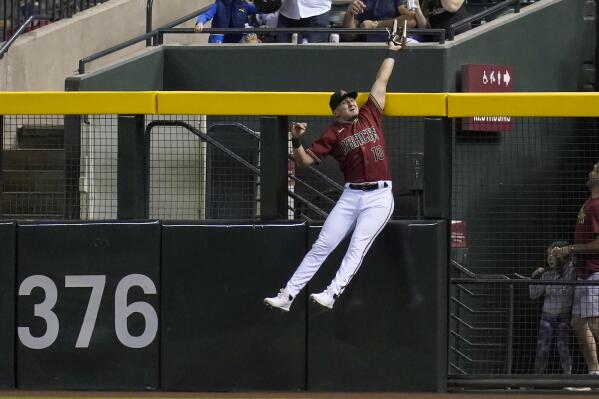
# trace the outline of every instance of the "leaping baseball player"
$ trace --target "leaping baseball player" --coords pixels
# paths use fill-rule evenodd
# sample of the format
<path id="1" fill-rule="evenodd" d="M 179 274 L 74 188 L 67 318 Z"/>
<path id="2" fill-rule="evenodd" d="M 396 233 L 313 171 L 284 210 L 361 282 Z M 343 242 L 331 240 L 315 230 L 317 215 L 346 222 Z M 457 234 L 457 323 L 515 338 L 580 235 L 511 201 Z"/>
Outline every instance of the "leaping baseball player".
<path id="1" fill-rule="evenodd" d="M 316 241 L 284 288 L 280 290 L 277 296 L 263 299 L 266 305 L 287 312 L 295 298 L 322 265 L 328 256 L 353 229 L 349 247 L 333 280 L 323 292 L 310 295 L 312 301 L 327 309 L 332 309 L 336 299 L 341 295 L 359 269 L 367 252 L 392 215 L 394 204 L 390 172 L 385 141 L 381 125 L 382 114 L 385 104 L 386 87 L 399 51 L 406 47 L 405 32 L 401 39 L 397 35 L 397 26 L 390 34 L 387 54 L 380 67 L 366 103 L 360 108 L 356 103 L 357 92 L 336 91 L 330 98 L 329 103 L 335 120 L 310 147 L 304 148 L 299 140 L 306 134 L 307 123 L 293 122 L 291 131 L 293 152 L 296 163 L 301 168 L 320 162 L 328 155 L 332 155 L 338 162 L 344 176 L 345 183 L 343 193 L 326 220 Z"/>

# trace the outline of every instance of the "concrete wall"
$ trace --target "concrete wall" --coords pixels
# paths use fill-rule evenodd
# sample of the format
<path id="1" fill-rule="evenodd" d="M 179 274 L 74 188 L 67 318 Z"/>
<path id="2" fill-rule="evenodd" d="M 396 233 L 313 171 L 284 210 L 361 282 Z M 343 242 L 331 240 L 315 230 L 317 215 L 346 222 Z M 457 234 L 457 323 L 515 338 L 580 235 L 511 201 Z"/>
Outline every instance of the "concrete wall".
<path id="1" fill-rule="evenodd" d="M 0 60 L 0 91 L 33 91 L 64 90 L 65 77 L 75 74 L 80 59 L 141 34 L 145 33 L 145 24 L 146 0 L 112 0 L 80 13 L 69 19 L 62 20 L 21 36 L 13 45 L 4 58 Z M 208 5 L 212 0 L 156 0 L 154 4 L 153 19 L 153 26 L 157 27 Z M 92 70 L 124 56 L 137 52 L 144 48 L 144 42 L 89 65 L 88 69 Z M 179 36 L 166 39 L 186 43 L 206 41 L 206 35 L 199 35 L 184 37 Z M 188 27 L 194 26 L 192 20 L 181 26 Z"/>

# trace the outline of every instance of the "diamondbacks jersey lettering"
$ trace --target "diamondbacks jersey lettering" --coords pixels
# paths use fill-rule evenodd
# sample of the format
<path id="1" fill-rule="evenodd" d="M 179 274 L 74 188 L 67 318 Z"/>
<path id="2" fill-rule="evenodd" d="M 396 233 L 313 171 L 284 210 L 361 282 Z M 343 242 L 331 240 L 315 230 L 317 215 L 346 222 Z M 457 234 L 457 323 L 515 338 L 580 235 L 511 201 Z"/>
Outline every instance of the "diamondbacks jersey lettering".
<path id="1" fill-rule="evenodd" d="M 357 120 L 352 123 L 344 123 L 336 122 L 327 128 L 320 138 L 315 141 L 306 151 L 319 164 L 329 153 L 336 159 L 343 174 L 346 183 L 356 183 L 391 180 L 385 141 L 381 126 L 382 110 L 371 95 L 361 108 Z"/>

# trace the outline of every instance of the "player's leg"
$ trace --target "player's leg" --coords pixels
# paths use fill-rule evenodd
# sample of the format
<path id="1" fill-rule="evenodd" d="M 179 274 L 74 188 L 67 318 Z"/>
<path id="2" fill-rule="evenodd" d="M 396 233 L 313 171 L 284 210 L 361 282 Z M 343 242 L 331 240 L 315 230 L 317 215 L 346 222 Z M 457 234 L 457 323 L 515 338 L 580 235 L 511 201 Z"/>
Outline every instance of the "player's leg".
<path id="1" fill-rule="evenodd" d="M 352 237 L 350 241 L 349 247 L 333 280 L 324 292 L 311 295 L 312 300 L 326 307 L 332 308 L 335 298 L 340 295 L 361 266 L 364 257 L 371 246 L 375 239 L 382 230 L 390 218 L 393 211 L 394 205 L 391 187 L 370 192 L 362 193 L 361 208 Z"/>
<path id="2" fill-rule="evenodd" d="M 316 241 L 308 252 L 287 284 L 287 288 L 293 297 L 298 294 L 309 281 L 331 253 L 355 226 L 358 215 L 360 198 L 356 193 L 346 189 L 327 218 Z"/>
<path id="3" fill-rule="evenodd" d="M 345 189 L 340 198 L 325 221 L 318 238 L 310 250 L 304 257 L 302 261 L 284 288 L 280 290 L 279 294 L 275 297 L 269 298 L 265 298 L 264 302 L 268 305 L 286 311 L 288 311 L 292 302 L 295 297 L 313 276 L 328 256 L 354 227 L 359 207 L 359 197 L 356 193 Z"/>

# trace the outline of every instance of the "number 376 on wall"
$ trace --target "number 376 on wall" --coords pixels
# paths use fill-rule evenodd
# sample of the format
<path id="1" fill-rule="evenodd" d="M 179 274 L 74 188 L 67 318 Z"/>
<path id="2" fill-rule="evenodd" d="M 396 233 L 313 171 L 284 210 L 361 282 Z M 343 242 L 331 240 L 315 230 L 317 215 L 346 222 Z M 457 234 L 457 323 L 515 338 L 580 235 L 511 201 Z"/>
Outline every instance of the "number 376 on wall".
<path id="1" fill-rule="evenodd" d="M 114 310 L 115 330 L 117 338 L 124 346 L 137 349 L 148 346 L 155 339 L 158 329 L 158 317 L 156 311 L 149 303 L 140 301 L 127 304 L 128 291 L 133 287 L 141 287 L 145 294 L 157 294 L 156 287 L 150 278 L 141 274 L 130 274 L 120 280 L 115 291 Z M 53 309 L 57 302 L 58 296 L 58 290 L 56 284 L 49 277 L 42 275 L 32 275 L 23 280 L 19 287 L 18 295 L 23 296 L 30 295 L 34 288 L 40 288 L 44 291 L 45 297 L 44 301 L 34 305 L 34 316 L 42 318 L 46 325 L 46 332 L 41 336 L 33 336 L 29 327 L 18 327 L 18 336 L 22 344 L 31 349 L 46 349 L 56 341 L 59 331 L 59 320 Z M 91 293 L 82 325 L 75 346 L 77 348 L 88 348 L 95 325 L 106 282 L 106 275 L 66 275 L 65 280 L 65 288 L 91 288 Z M 145 329 L 141 335 L 135 336 L 131 335 L 128 329 L 127 320 L 133 313 L 139 313 L 145 320 Z"/>

